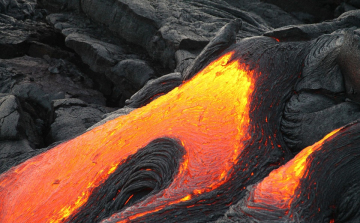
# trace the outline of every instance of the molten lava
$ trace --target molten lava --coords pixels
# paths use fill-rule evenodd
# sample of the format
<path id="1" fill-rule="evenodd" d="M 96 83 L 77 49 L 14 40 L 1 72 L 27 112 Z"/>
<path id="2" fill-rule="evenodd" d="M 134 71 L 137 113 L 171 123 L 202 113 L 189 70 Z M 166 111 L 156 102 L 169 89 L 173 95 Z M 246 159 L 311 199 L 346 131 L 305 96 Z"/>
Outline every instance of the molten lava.
<path id="1" fill-rule="evenodd" d="M 177 173 L 169 187 L 126 209 L 114 217 L 125 220 L 133 220 L 137 218 L 157 211 L 167 206 L 187 201 L 203 193 L 213 190 L 226 182 L 230 176 L 230 172 L 244 148 L 244 142 L 250 138 L 249 128 L 249 107 L 251 96 L 254 90 L 255 72 L 250 71 L 236 60 L 230 60 L 234 53 L 227 53 L 200 72 L 196 76 L 179 87 L 125 116 L 120 117 L 88 132 L 74 139 L 64 143 L 13 168 L 0 176 L 0 222 L 62 222 L 75 213 L 86 203 L 93 190 L 100 185 L 130 156 L 157 138 L 166 137 L 179 140 L 186 151 Z M 255 199 L 262 199 L 260 195 Z"/>
<path id="2" fill-rule="evenodd" d="M 308 172 L 311 161 L 311 156 L 313 153 L 322 149 L 324 142 L 332 138 L 341 129 L 337 129 L 326 135 L 324 138 L 313 145 L 304 149 L 291 160 L 279 168 L 274 170 L 265 178 L 259 183 L 254 186 L 251 189 L 247 202 L 247 208 L 254 209 L 265 210 L 270 207 L 270 209 L 277 208 L 283 210 L 288 213 L 293 200 L 296 199 L 296 191 L 300 186 L 302 180 Z"/>

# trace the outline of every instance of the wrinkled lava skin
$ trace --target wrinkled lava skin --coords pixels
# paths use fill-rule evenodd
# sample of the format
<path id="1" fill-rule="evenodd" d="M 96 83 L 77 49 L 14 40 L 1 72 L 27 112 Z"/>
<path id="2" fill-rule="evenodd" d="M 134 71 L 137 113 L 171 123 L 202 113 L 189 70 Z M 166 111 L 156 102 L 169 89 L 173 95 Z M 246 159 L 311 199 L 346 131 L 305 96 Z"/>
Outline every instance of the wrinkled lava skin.
<path id="1" fill-rule="evenodd" d="M 81 217 L 96 209 L 99 213 L 94 215 L 91 221 L 116 222 L 127 221 L 174 222 L 195 221 L 205 222 L 218 219 L 230 206 L 244 197 L 246 187 L 257 182 L 266 176 L 275 168 L 289 160 L 291 156 L 281 136 L 279 128 L 283 109 L 292 92 L 293 87 L 301 74 L 302 63 L 310 48 L 308 43 L 282 43 L 268 37 L 245 38 L 222 55 L 194 77 L 169 93 L 156 99 L 147 105 L 134 111 L 126 116 L 120 117 L 58 146 L 11 169 L 0 176 L 0 222 L 90 222 Z M 152 159 L 162 153 L 150 155 L 142 160 L 139 153 L 155 140 L 160 138 L 173 139 L 175 144 L 170 148 L 183 148 L 184 152 L 165 159 L 177 159 L 178 165 L 177 170 L 169 171 L 171 181 L 165 185 L 154 186 L 164 189 L 143 196 L 136 202 L 129 202 L 134 195 L 107 197 L 106 202 L 102 200 L 97 202 L 95 195 L 106 189 L 106 183 L 115 173 L 119 174 L 117 180 L 121 180 L 121 172 L 152 171 Z M 127 165 L 130 161 L 136 162 L 138 160 L 150 164 L 140 169 Z M 119 199 L 126 200 L 124 204 L 110 210 L 106 208 Z M 165 178 L 163 171 L 157 177 Z M 122 188 L 114 188 L 121 194 Z M 104 209 L 109 213 L 103 216 Z"/>
<path id="2" fill-rule="evenodd" d="M 359 222 L 360 218 L 360 205 L 359 200 L 360 194 L 359 189 L 360 175 L 358 166 L 360 162 L 360 151 L 358 148 L 360 128 L 360 123 L 357 121 L 335 130 L 328 134 L 321 140 L 314 144 L 304 149 L 288 162 L 284 165 L 272 171 L 268 176 L 258 183 L 247 187 L 248 193 L 242 200 L 232 207 L 218 223 L 225 222 L 308 222 L 312 223 L 321 222 Z"/>

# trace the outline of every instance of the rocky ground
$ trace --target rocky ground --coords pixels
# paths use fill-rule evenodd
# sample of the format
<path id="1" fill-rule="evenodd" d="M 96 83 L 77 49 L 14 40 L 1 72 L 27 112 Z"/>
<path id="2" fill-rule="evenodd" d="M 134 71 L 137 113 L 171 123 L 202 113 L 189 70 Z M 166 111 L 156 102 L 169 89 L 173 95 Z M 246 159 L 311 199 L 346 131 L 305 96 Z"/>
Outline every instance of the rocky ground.
<path id="1" fill-rule="evenodd" d="M 0 0 L 0 173 L 21 160 L 36 154 L 53 145 L 81 134 L 93 125 L 130 112 L 135 108 L 142 106 L 157 96 L 167 92 L 182 82 L 182 75 L 193 61 L 221 28 L 235 18 L 241 18 L 243 22 L 242 28 L 237 34 L 237 39 L 270 33 L 275 29 L 283 26 L 319 22 L 337 17 L 342 13 L 360 7 L 360 1 L 356 0 L 341 1 L 337 0 L 308 1 L 256 0 L 202 0 L 186 1 L 160 0 L 156 1 L 140 0 Z"/>

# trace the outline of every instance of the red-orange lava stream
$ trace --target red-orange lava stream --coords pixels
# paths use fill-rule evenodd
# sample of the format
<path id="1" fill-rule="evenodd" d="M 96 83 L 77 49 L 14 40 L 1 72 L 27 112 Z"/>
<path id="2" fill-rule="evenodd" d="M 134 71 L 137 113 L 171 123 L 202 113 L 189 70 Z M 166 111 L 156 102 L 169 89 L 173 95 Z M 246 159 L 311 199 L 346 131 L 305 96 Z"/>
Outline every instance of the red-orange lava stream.
<path id="1" fill-rule="evenodd" d="M 120 117 L 56 147 L 13 168 L 0 176 L 0 222 L 61 222 L 74 213 L 87 201 L 94 188 L 102 184 L 126 158 L 135 153 L 156 138 L 165 137 L 175 138 L 181 141 L 186 151 L 178 173 L 169 187 L 155 195 L 139 203 L 124 210 L 120 215 L 125 219 L 133 219 L 151 212 L 155 212 L 165 206 L 186 201 L 197 195 L 214 189 L 225 183 L 233 166 L 243 149 L 243 142 L 249 139 L 249 104 L 255 81 L 254 72 L 248 70 L 237 61 L 229 61 L 233 53 L 228 53 L 213 62 L 193 78 L 167 94 L 158 98 L 147 105 L 134 111 L 128 115 Z"/>
<path id="2" fill-rule="evenodd" d="M 301 180 L 305 175 L 311 162 L 309 158 L 313 153 L 321 149 L 324 142 L 330 138 L 338 132 L 341 128 L 333 131 L 325 136 L 324 138 L 313 145 L 305 148 L 299 153 L 291 160 L 284 165 L 279 168 L 274 170 L 270 173 L 268 177 L 264 178 L 261 182 L 254 186 L 253 190 L 251 190 L 248 200 L 248 209 L 253 207 L 250 205 L 254 205 L 253 208 L 262 208 L 257 205 L 261 205 L 263 209 L 264 208 L 269 207 L 276 207 L 285 210 L 289 210 L 292 202 L 295 198 L 295 190 L 300 186 Z"/>

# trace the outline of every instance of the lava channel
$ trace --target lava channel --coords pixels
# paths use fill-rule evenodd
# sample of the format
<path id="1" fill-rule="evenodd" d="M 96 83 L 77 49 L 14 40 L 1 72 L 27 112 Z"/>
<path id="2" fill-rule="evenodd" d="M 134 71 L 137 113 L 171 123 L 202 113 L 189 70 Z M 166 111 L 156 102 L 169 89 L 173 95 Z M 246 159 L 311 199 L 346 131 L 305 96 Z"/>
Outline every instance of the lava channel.
<path id="1" fill-rule="evenodd" d="M 130 156 L 134 154 L 154 140 L 165 137 L 178 140 L 186 150 L 179 167 L 178 173 L 168 187 L 155 195 L 143 200 L 113 216 L 117 221 L 134 219 L 159 210 L 166 206 L 188 201 L 194 197 L 212 190 L 224 184 L 230 176 L 230 172 L 244 148 L 244 142 L 250 138 L 249 129 L 249 101 L 254 90 L 254 72 L 249 70 L 237 60 L 229 60 L 234 53 L 230 52 L 210 64 L 193 78 L 167 94 L 160 97 L 145 106 L 94 129 L 76 138 L 55 147 L 50 150 L 30 159 L 6 172 L 0 176 L 0 222 L 66 222 L 86 203 L 93 190 L 101 185 Z"/>
<path id="2" fill-rule="evenodd" d="M 360 222 L 360 204 L 358 201 L 360 197 L 360 172 L 359 168 L 360 162 L 360 151 L 358 147 L 360 140 L 360 123 L 357 121 L 341 128 L 334 130 L 319 141 L 313 145 L 305 148 L 292 159 L 284 165 L 279 168 L 274 170 L 265 178 L 260 182 L 256 184 L 248 186 L 246 196 L 229 210 L 218 223 L 231 221 L 236 222 L 307 222 L 311 223 L 324 222 L 332 223 L 337 222 Z"/>

